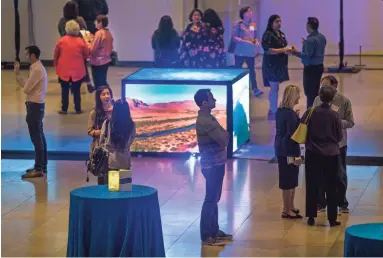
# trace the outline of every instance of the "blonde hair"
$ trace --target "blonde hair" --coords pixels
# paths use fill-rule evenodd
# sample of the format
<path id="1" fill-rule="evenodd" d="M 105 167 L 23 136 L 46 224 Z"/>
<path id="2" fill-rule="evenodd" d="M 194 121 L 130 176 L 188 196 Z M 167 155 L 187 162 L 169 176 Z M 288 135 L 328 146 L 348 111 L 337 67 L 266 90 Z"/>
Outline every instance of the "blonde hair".
<path id="1" fill-rule="evenodd" d="M 75 20 L 71 20 L 67 22 L 65 26 L 65 30 L 67 35 L 72 36 L 78 36 L 80 32 L 80 27 L 78 23 Z"/>
<path id="2" fill-rule="evenodd" d="M 297 100 L 300 96 L 300 90 L 298 86 L 294 85 L 290 85 L 285 88 L 282 101 L 281 100 L 280 107 L 283 108 L 288 108 L 292 109 L 296 104 Z"/>

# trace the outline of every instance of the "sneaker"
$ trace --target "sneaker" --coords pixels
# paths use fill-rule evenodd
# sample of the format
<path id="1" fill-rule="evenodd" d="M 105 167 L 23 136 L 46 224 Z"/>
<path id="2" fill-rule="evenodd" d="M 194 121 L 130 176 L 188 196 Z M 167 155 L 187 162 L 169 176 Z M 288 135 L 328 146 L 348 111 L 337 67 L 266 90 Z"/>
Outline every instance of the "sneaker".
<path id="1" fill-rule="evenodd" d="M 21 176 L 23 178 L 21 179 L 35 178 L 40 177 L 44 177 L 44 175 L 43 171 L 38 170 L 34 169 L 27 172 Z"/>
<path id="2" fill-rule="evenodd" d="M 344 207 L 340 207 L 339 210 L 340 213 L 349 213 L 349 208 L 345 206 Z"/>
<path id="3" fill-rule="evenodd" d="M 253 93 L 255 97 L 257 97 L 263 94 L 263 91 L 262 91 L 258 89 L 254 89 L 254 92 Z"/>
<path id="4" fill-rule="evenodd" d="M 321 212 L 325 212 L 326 211 L 326 207 L 320 206 L 317 207 L 317 212 L 320 213 Z"/>
<path id="5" fill-rule="evenodd" d="M 201 245 L 206 246 L 225 246 L 226 244 L 226 242 L 222 240 L 215 239 L 211 237 L 210 237 L 201 243 L 203 244 Z"/>
<path id="6" fill-rule="evenodd" d="M 234 240 L 233 239 L 233 235 L 224 233 L 223 231 L 219 230 L 216 237 L 217 237 L 217 240 L 230 241 Z"/>

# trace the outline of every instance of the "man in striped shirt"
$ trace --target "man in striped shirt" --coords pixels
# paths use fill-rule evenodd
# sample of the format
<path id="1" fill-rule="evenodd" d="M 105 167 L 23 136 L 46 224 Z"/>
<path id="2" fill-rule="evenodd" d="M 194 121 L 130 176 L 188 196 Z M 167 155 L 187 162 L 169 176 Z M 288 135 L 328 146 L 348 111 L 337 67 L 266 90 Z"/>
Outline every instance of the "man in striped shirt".
<path id="1" fill-rule="evenodd" d="M 201 213 L 200 229 L 202 245 L 213 246 L 223 246 L 228 241 L 232 241 L 232 236 L 225 233 L 219 229 L 218 220 L 218 203 L 220 199 L 225 171 L 225 164 L 227 160 L 227 148 L 229 140 L 229 134 L 219 123 L 211 113 L 212 109 L 216 107 L 216 101 L 210 89 L 199 89 L 194 97 L 196 104 L 200 107 L 196 123 L 197 140 L 201 157 L 200 163 L 202 172 L 206 180 L 206 193 Z"/>
<path id="2" fill-rule="evenodd" d="M 346 163 L 347 149 L 347 129 L 351 128 L 355 125 L 353 115 L 351 101 L 337 91 L 331 106 L 332 109 L 340 114 L 342 121 L 342 129 L 343 137 L 340 143 L 339 142 L 341 163 L 339 174 L 340 178 L 340 183 L 338 187 L 340 212 L 345 213 L 349 212 L 348 206 L 348 202 L 346 197 L 347 183 Z M 329 75 L 324 77 L 321 81 L 321 86 L 331 86 L 337 89 L 338 85 L 337 79 L 333 76 Z M 326 204 L 323 191 L 322 193 L 321 191 L 319 199 L 318 211 L 324 211 Z M 320 106 L 321 102 L 318 96 L 314 101 L 314 106 Z"/>

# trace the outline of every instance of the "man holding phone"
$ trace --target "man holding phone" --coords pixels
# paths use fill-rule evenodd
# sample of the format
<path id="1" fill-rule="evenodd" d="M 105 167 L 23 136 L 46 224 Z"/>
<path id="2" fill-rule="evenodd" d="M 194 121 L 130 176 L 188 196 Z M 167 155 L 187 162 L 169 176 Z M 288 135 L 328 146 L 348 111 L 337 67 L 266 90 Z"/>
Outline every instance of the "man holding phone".
<path id="1" fill-rule="evenodd" d="M 293 54 L 300 58 L 304 66 L 303 79 L 304 92 L 307 98 L 307 109 L 313 105 L 315 98 L 319 95 L 320 82 L 324 69 L 323 63 L 324 61 L 325 49 L 327 42 L 325 36 L 318 31 L 319 25 L 319 20 L 314 17 L 308 17 L 306 28 L 309 34 L 306 39 L 302 38 L 302 51 L 300 52 L 293 46 Z"/>
<path id="2" fill-rule="evenodd" d="M 17 81 L 21 87 L 23 87 L 26 98 L 26 112 L 27 110 L 26 120 L 31 140 L 34 146 L 35 152 L 35 163 L 33 168 L 26 170 L 26 173 L 22 175 L 22 179 L 40 177 L 44 177 L 47 171 L 47 148 L 46 141 L 43 129 L 43 120 L 45 109 L 45 98 L 48 82 L 47 74 L 43 64 L 39 61 L 40 49 L 36 46 L 28 46 L 25 53 L 27 60 L 31 63 L 29 76 L 26 80 L 20 73 L 20 64 L 16 61 L 14 65 L 14 73 L 15 71 Z"/>

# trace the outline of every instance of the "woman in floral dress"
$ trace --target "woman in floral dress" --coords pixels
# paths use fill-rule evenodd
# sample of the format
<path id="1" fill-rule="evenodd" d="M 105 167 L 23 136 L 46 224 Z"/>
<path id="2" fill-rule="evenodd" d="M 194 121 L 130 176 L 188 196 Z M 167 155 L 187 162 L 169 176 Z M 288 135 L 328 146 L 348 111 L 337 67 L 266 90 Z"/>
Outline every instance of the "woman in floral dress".
<path id="1" fill-rule="evenodd" d="M 182 44 L 180 57 L 181 59 L 181 66 L 188 68 L 203 68 L 203 42 L 202 25 L 201 21 L 202 17 L 202 12 L 198 9 L 193 9 L 189 16 L 189 19 L 191 22 L 186 28 L 182 36 L 183 42 Z"/>
<path id="2" fill-rule="evenodd" d="M 221 20 L 217 14 L 213 9 L 207 9 L 204 13 L 202 21 L 203 21 L 203 37 L 204 41 L 203 54 L 204 60 L 203 64 L 205 68 L 222 68 L 226 67 L 226 55 L 223 36 L 224 34 L 224 30 L 223 25 Z"/>

